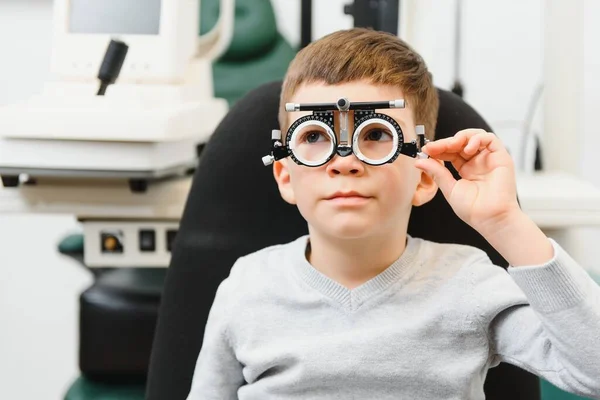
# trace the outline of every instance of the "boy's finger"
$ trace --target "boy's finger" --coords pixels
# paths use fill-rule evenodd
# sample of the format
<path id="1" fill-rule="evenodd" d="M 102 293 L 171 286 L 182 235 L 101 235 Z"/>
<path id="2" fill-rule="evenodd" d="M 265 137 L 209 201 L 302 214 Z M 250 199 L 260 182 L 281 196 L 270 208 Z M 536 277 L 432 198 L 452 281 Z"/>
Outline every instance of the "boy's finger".
<path id="1" fill-rule="evenodd" d="M 438 140 L 428 143 L 424 148 L 427 153 L 431 155 L 445 153 L 458 153 L 462 151 L 468 142 L 470 138 L 484 131 L 477 129 L 467 129 L 458 132 L 458 133 L 451 137 Z"/>
<path id="2" fill-rule="evenodd" d="M 465 129 L 457 132 L 454 137 L 461 137 L 470 138 L 476 135 L 486 133 L 488 132 L 483 129 L 475 128 L 468 128 L 470 129 Z"/>
<path id="3" fill-rule="evenodd" d="M 445 161 L 453 162 L 460 161 L 466 161 L 460 154 L 456 153 L 442 153 L 440 154 L 436 154 L 435 156 L 431 154 L 429 154 L 430 157 L 438 160 Z"/>
<path id="4" fill-rule="evenodd" d="M 448 138 L 440 139 L 429 143 L 423 148 L 429 155 L 440 154 L 445 152 L 452 153 L 458 153 L 462 151 L 472 137 L 487 133 L 485 130 L 479 129 L 466 129 L 460 131 L 453 136 Z"/>
<path id="5" fill-rule="evenodd" d="M 495 135 L 485 132 L 471 137 L 468 142 L 464 149 L 464 153 L 467 155 L 473 155 L 478 152 L 486 148 L 492 144 L 496 139 Z"/>
<path id="6" fill-rule="evenodd" d="M 463 152 L 467 158 L 469 158 L 477 153 L 481 150 L 483 139 L 481 135 L 476 135 L 469 139 L 463 150 Z"/>
<path id="7" fill-rule="evenodd" d="M 450 151 L 456 152 L 460 152 L 464 150 L 464 148 L 468 145 L 470 141 L 477 137 L 487 133 L 485 130 L 479 129 L 466 129 L 458 132 L 453 138 L 454 140 L 450 143 L 448 147 Z"/>
<path id="8" fill-rule="evenodd" d="M 427 154 L 432 155 L 436 155 L 444 153 L 457 153 L 461 151 L 463 147 L 466 142 L 466 138 L 459 138 L 451 137 L 428 143 L 423 149 Z"/>

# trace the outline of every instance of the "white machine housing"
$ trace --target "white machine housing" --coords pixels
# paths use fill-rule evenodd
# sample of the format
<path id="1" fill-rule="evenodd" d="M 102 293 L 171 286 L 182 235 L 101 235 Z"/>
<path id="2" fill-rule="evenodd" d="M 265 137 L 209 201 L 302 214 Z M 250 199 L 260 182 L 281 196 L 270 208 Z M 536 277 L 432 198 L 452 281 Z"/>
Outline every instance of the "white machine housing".
<path id="1" fill-rule="evenodd" d="M 51 68 L 57 79 L 46 84 L 41 92 L 25 101 L 0 108 L 0 175 L 26 173 L 34 176 L 87 176 L 107 175 L 113 178 L 116 173 L 137 178 L 162 176 L 165 170 L 187 169 L 197 161 L 196 145 L 206 142 L 228 109 L 226 100 L 214 98 L 212 63 L 229 45 L 233 33 L 234 0 L 220 0 L 220 18 L 213 29 L 199 37 L 199 0 L 54 0 L 54 36 Z M 104 97 L 96 95 L 99 85 L 97 74 L 111 37 L 122 40 L 130 47 L 117 82 L 109 87 Z M 86 28 L 90 23 L 81 23 L 73 30 L 73 13 L 84 6 L 90 8 L 88 17 L 96 22 L 96 11 L 102 7 L 103 15 L 116 18 L 121 10 L 126 15 L 108 31 L 102 32 L 103 25 Z M 157 26 L 148 28 L 125 26 L 151 3 L 160 8 L 155 17 Z M 100 33 L 81 32 L 82 28 L 95 30 Z"/>
<path id="2" fill-rule="evenodd" d="M 79 79 L 95 81 L 105 50 L 111 38 L 117 37 L 129 45 L 129 51 L 119 77 L 120 82 L 172 82 L 181 81 L 187 62 L 193 58 L 197 47 L 198 17 L 198 1 L 188 0 L 149 0 L 145 1 L 135 0 L 57 0 L 54 9 L 52 72 L 64 79 Z M 152 16 L 142 26 L 125 26 L 117 22 L 114 26 L 110 26 L 111 20 L 129 17 L 133 7 L 127 7 L 128 3 L 145 3 L 146 8 L 158 8 L 158 10 L 149 10 L 144 14 Z M 80 15 L 86 6 L 90 15 L 94 12 L 105 14 L 96 21 L 78 22 L 84 17 L 73 18 Z M 137 9 L 137 18 L 144 9 Z M 112 7 L 106 3 L 114 3 Z"/>

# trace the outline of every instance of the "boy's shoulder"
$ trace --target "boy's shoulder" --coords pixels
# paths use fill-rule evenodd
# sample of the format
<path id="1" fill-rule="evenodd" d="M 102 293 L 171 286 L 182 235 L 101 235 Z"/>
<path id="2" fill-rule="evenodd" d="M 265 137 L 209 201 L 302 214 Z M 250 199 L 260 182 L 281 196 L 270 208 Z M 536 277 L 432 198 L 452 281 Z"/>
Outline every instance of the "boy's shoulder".
<path id="1" fill-rule="evenodd" d="M 438 281 L 443 286 L 447 284 L 446 288 L 454 288 L 457 293 L 469 294 L 463 299 L 471 304 L 476 304 L 478 308 L 489 311 L 489 315 L 494 315 L 504 303 L 515 305 L 526 304 L 526 300 L 522 292 L 504 267 L 494 264 L 486 252 L 480 248 L 470 245 L 444 243 L 422 240 L 419 253 L 419 260 L 422 264 L 415 276 L 415 280 Z"/>
<path id="2" fill-rule="evenodd" d="M 285 259 L 299 252 L 304 251 L 308 242 L 308 235 L 303 235 L 298 238 L 286 243 L 271 245 L 247 254 L 238 259 L 234 267 L 241 268 L 236 266 L 240 265 L 246 268 L 260 269 L 279 266 Z"/>
<path id="3" fill-rule="evenodd" d="M 420 250 L 419 255 L 419 259 L 435 264 L 457 264 L 463 266 L 466 264 L 478 263 L 491 264 L 490 258 L 486 252 L 479 248 L 471 245 L 439 242 L 415 237 L 411 237 L 411 240 L 418 241 Z"/>
<path id="4" fill-rule="evenodd" d="M 429 260 L 429 265 L 435 265 L 438 270 L 453 271 L 454 277 L 470 288 L 474 297 L 486 298 L 490 298 L 490 293 L 494 293 L 499 289 L 515 294 L 520 294 L 520 290 L 509 274 L 506 268 L 493 263 L 487 253 L 483 250 L 477 247 L 470 245 L 441 243 L 429 241 L 423 241 L 427 244 L 422 247 L 421 255 L 425 259 Z"/>
<path id="5" fill-rule="evenodd" d="M 231 269 L 227 281 L 231 285 L 236 286 L 238 290 L 243 290 L 247 288 L 254 291 L 266 285 L 271 285 L 276 284 L 281 279 L 287 279 L 288 263 L 289 259 L 298 253 L 301 253 L 305 247 L 308 239 L 307 234 L 287 243 L 272 245 L 245 255 L 238 258 Z"/>
<path id="6" fill-rule="evenodd" d="M 483 287 L 511 284 L 511 278 L 504 267 L 494 264 L 486 252 L 480 248 L 470 245 L 451 243 L 445 243 L 416 238 L 412 240 L 420 241 L 420 248 L 417 260 L 421 264 L 420 270 L 421 274 L 439 276 L 456 280 L 476 291 Z"/>

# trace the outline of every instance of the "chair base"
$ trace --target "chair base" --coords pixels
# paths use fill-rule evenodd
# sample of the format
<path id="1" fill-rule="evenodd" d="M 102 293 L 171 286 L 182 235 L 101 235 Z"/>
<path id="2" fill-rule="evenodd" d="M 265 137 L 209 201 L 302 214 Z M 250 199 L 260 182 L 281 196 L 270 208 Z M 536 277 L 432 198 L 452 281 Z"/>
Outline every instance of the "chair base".
<path id="1" fill-rule="evenodd" d="M 92 381 L 82 376 L 80 376 L 71 386 L 63 400 L 144 400 L 145 396 L 145 384 L 141 383 L 137 384 L 118 384 L 100 383 Z"/>

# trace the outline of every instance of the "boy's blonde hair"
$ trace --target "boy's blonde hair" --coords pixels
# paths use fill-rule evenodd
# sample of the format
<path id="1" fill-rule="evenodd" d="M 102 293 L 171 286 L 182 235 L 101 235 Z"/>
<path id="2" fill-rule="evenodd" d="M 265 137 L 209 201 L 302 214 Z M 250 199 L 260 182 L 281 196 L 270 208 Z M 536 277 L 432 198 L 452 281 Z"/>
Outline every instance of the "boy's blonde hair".
<path id="1" fill-rule="evenodd" d="M 280 127 L 284 132 L 288 127 L 287 113 L 284 106 L 295 93 L 301 84 L 323 82 L 332 85 L 367 79 L 374 84 L 397 86 L 403 91 L 407 105 L 412 108 L 416 124 L 424 124 L 427 139 L 433 139 L 437 119 L 439 100 L 431 75 L 422 57 L 398 37 L 388 33 L 362 28 L 353 28 L 332 33 L 310 44 L 299 52 L 291 63 L 285 77 L 280 97 L 279 116 Z"/>

